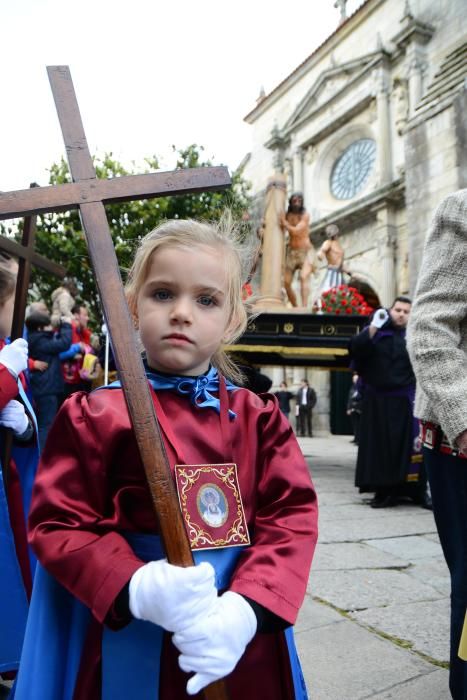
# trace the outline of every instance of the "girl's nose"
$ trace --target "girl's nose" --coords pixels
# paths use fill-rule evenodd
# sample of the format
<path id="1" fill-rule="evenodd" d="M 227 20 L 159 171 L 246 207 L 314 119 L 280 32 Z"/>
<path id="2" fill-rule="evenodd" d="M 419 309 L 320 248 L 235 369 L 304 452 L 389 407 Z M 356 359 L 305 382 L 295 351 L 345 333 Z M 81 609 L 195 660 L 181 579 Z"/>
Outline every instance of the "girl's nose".
<path id="1" fill-rule="evenodd" d="M 182 297 L 178 297 L 175 301 L 172 307 L 170 317 L 173 322 L 181 322 L 188 323 L 192 321 L 192 305 L 190 300 Z"/>

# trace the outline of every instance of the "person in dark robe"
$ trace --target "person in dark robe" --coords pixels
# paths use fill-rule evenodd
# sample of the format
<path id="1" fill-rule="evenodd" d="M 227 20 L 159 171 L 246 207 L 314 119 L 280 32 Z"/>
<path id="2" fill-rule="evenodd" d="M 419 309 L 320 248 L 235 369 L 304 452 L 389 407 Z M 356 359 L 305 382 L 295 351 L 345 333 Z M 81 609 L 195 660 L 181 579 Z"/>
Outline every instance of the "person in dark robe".
<path id="1" fill-rule="evenodd" d="M 280 409 L 285 416 L 289 419 L 290 411 L 290 401 L 294 399 L 294 394 L 288 390 L 287 382 L 281 382 L 279 391 L 273 393 L 278 400 Z"/>
<path id="2" fill-rule="evenodd" d="M 291 631 L 304 597 L 317 535 L 317 502 L 308 469 L 291 427 L 272 396 L 259 396 L 233 382 L 242 379 L 222 348 L 241 334 L 246 326 L 239 248 L 229 228 L 176 219 L 163 224 L 141 241 L 127 284 L 129 306 L 145 350 L 145 368 L 168 459 L 173 472 L 196 563 L 194 567 L 173 566 L 166 561 L 136 441 L 120 384 L 71 395 L 58 412 L 41 459 L 30 519 L 30 539 L 41 565 L 37 575 L 14 700 L 30 700 L 30 687 L 38 698 L 53 700 L 126 700 L 129 694 L 141 700 L 184 700 L 224 676 L 230 699 L 249 698 L 253 675 L 262 679 L 255 691 L 255 700 L 305 700 L 307 696 Z M 218 506 L 217 518 L 207 519 L 204 506 L 208 492 Z"/>
<path id="3" fill-rule="evenodd" d="M 0 464 L 0 675 L 5 679 L 11 679 L 18 667 L 25 628 L 35 560 L 28 548 L 26 530 L 26 521 L 29 509 L 33 481 L 38 460 L 38 450 L 35 442 L 34 415 L 25 391 L 26 381 L 24 374 L 28 364 L 28 342 L 21 338 L 9 343 L 13 315 L 17 269 L 17 265 L 12 259 L 7 267 L 0 260 L 0 455 L 4 460 L 5 427 L 13 432 L 13 440 L 9 464 Z"/>
<path id="4" fill-rule="evenodd" d="M 421 444 L 419 438 L 418 421 L 414 418 L 413 411 L 415 392 L 415 378 L 406 346 L 406 328 L 411 308 L 411 300 L 406 297 L 397 297 L 389 310 L 379 309 L 375 312 L 369 326 L 353 338 L 350 343 L 350 350 L 353 366 L 361 378 L 363 387 L 363 400 L 355 482 L 361 493 L 374 492 L 370 505 L 375 508 L 396 506 L 402 496 L 410 496 L 415 503 L 424 504 L 426 493 L 426 482 L 422 466 Z"/>

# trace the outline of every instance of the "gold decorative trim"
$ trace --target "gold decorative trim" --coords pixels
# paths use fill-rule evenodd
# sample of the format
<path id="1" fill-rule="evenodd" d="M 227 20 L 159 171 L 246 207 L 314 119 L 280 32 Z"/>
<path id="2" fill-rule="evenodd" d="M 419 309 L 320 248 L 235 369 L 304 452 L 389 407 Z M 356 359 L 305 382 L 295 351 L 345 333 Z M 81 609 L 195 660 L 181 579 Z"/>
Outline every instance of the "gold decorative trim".
<path id="1" fill-rule="evenodd" d="M 348 356 L 348 350 L 344 348 L 333 348 L 311 347 L 307 348 L 303 347 L 279 346 L 280 345 L 275 346 L 240 344 L 238 345 L 227 345 L 223 347 L 226 352 L 249 352 L 272 353 L 280 354 L 288 356 L 297 355 L 318 355 L 341 356 Z"/>

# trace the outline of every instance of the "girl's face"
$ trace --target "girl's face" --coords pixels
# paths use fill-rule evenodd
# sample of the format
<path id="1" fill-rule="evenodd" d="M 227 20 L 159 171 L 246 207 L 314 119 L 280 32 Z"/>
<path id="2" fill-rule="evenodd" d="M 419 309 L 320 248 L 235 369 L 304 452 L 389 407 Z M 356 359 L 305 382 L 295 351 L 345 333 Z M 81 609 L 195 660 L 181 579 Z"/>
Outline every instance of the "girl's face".
<path id="1" fill-rule="evenodd" d="M 147 276 L 139 291 L 136 302 L 136 317 L 142 342 L 146 350 L 148 363 L 153 368 L 160 371 L 180 375 L 198 375 L 207 371 L 211 358 L 221 345 L 229 320 L 230 308 L 227 290 L 226 265 L 220 250 L 206 247 L 195 247 L 191 250 L 175 247 L 166 247 L 152 253 Z"/>
<path id="2" fill-rule="evenodd" d="M 12 324 L 14 307 L 15 293 L 11 293 L 13 294 L 0 306 L 0 338 L 6 338 L 11 334 L 11 330 Z"/>

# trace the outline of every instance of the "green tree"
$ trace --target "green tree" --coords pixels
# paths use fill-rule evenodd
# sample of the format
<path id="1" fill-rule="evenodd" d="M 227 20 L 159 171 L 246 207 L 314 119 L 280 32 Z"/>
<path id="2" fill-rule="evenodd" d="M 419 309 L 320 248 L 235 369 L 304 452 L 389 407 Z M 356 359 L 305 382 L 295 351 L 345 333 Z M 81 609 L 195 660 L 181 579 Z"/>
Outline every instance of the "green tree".
<path id="1" fill-rule="evenodd" d="M 225 191 L 163 197 L 147 200 L 119 203 L 106 206 L 106 211 L 118 261 L 124 280 L 135 250 L 141 238 L 166 218 L 190 218 L 216 220 L 227 206 L 239 220 L 248 209 L 250 202 L 247 184 L 237 172 L 232 177 L 232 187 Z M 79 300 L 89 306 L 94 322 L 100 322 L 101 314 L 98 294 L 78 211 L 71 211 L 49 214 L 38 217 L 36 240 L 36 250 L 42 255 L 61 264 L 66 267 L 68 276 L 76 280 L 79 290 Z M 184 149 L 178 150 L 173 146 L 177 169 L 210 166 L 211 162 L 202 158 L 203 147 L 191 145 Z M 94 164 L 98 178 L 109 178 L 136 173 L 134 168 L 128 170 L 109 154 L 94 158 Z M 51 293 L 58 285 L 58 279 L 36 268 L 32 272 L 32 283 L 43 299 L 49 302 Z M 49 185 L 57 185 L 71 181 L 67 163 L 62 159 L 60 163 L 53 164 L 50 170 Z M 146 159 L 145 173 L 160 169 L 157 155 Z M 4 233 L 12 234 L 13 230 L 2 227 Z"/>

